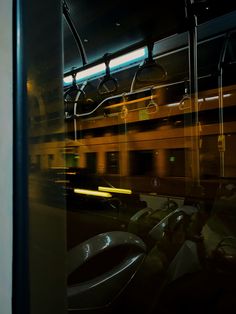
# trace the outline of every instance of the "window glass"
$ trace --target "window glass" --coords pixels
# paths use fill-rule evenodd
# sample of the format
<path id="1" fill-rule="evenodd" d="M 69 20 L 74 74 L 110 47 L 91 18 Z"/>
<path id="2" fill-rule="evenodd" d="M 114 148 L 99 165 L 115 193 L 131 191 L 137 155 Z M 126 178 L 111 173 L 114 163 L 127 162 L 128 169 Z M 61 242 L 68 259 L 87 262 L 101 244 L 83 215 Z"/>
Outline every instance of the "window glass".
<path id="1" fill-rule="evenodd" d="M 196 95 L 191 95 L 190 82 L 189 47 L 174 48 L 166 53 L 154 56 L 151 64 L 145 57 L 139 63 L 128 64 L 119 70 L 111 71 L 110 83 L 103 83 L 104 75 L 99 75 L 70 84 L 65 86 L 67 119 L 66 119 L 68 143 L 77 153 L 77 163 L 73 164 L 66 158 L 68 180 L 66 186 L 67 208 L 68 246 L 69 254 L 73 255 L 76 248 L 81 256 L 87 252 L 85 248 L 98 239 L 104 237 L 108 237 L 107 248 L 111 247 L 109 241 L 118 241 L 112 232 L 119 232 L 126 242 L 134 235 L 136 243 L 144 243 L 146 248 L 143 252 L 140 247 L 116 245 L 107 250 L 101 247 L 94 254 L 93 258 L 69 273 L 68 282 L 69 289 L 73 295 L 74 286 L 82 289 L 84 283 L 96 283 L 99 287 L 89 301 L 85 299 L 81 301 L 83 294 L 79 292 L 67 299 L 72 309 L 85 309 L 89 302 L 100 310 L 105 308 L 109 302 L 108 312 L 113 314 L 114 308 L 141 309 L 141 313 L 154 313 L 158 309 L 164 314 L 166 305 L 169 312 L 173 304 L 164 305 L 159 298 L 159 294 L 165 298 L 169 294 L 171 300 L 175 300 L 178 289 L 183 289 L 183 295 L 188 294 L 184 279 L 195 292 L 210 267 L 214 268 L 212 275 L 215 280 L 218 276 L 217 270 L 227 273 L 228 253 L 235 260 L 235 199 L 236 186 L 234 157 L 235 107 L 235 83 L 230 68 L 234 64 L 220 62 L 226 39 L 222 33 L 218 36 L 208 38 L 197 45 Z M 120 267 L 126 281 L 107 280 L 116 287 L 114 291 L 110 291 L 100 282 L 107 279 L 107 274 L 114 274 L 116 267 Z M 134 255 L 136 259 L 144 253 L 144 261 L 137 264 L 128 275 L 124 270 L 123 260 L 131 262 Z M 226 49 L 226 57 L 234 55 L 233 34 Z M 229 253 L 224 252 L 219 258 L 222 246 L 229 246 Z M 105 298 L 99 303 L 96 298 L 95 293 Z M 200 293 L 201 304 L 203 305 L 204 293 Z M 206 297 L 210 298 L 215 294 L 214 290 Z M 73 89 L 73 85 L 77 84 L 77 90 Z M 88 290 L 83 293 L 87 298 Z M 114 82 L 118 82 L 114 91 Z M 102 83 L 102 93 L 99 89 Z M 223 71 L 218 68 L 222 65 Z M 76 112 L 76 117 L 71 114 Z"/>
<path id="2" fill-rule="evenodd" d="M 89 170 L 92 173 L 96 173 L 97 169 L 97 153 L 95 152 L 89 152 L 87 153 L 86 154 L 86 166 Z"/>
<path id="3" fill-rule="evenodd" d="M 196 36 L 188 37 L 184 20 L 184 3 L 160 6 L 155 18 L 149 19 L 150 8 L 145 8 L 140 23 L 133 11 L 127 16 L 130 6 L 124 7 L 120 18 L 125 18 L 124 25 L 117 20 L 107 27 L 106 16 L 113 17 L 117 7 L 117 1 L 99 5 L 90 1 L 77 1 L 81 6 L 79 11 L 75 0 L 68 0 L 69 12 L 66 2 L 55 1 L 39 4 L 33 1 L 29 8 L 28 23 L 37 26 L 27 28 L 27 91 L 29 166 L 30 280 L 32 314 L 44 313 L 45 300 L 49 300 L 51 309 L 47 313 L 63 313 L 67 311 L 77 313 L 181 313 L 204 313 L 206 306 L 209 313 L 220 313 L 235 297 L 234 286 L 236 259 L 235 239 L 236 175 L 235 153 L 236 149 L 235 102 L 236 97 L 235 56 L 235 27 L 220 24 L 228 17 L 198 26 L 201 41 Z M 84 49 L 76 52 L 77 60 L 63 83 L 63 72 L 68 70 L 76 43 L 66 22 L 66 12 L 71 14 L 79 31 Z M 173 5 L 181 17 L 181 25 L 172 35 L 172 19 L 158 13 L 174 14 Z M 93 50 L 97 53 L 109 49 L 95 62 L 88 58 Z M 137 26 L 131 39 L 132 22 Z M 62 18 L 64 18 L 64 37 L 62 42 Z M 165 20 L 170 27 L 161 31 Z M 89 39 L 96 34 L 96 41 Z M 153 36 L 161 28 L 159 36 Z M 102 36 L 98 29 L 103 28 Z M 100 71 L 91 73 L 94 68 Z M 140 25 L 142 32 L 137 33 Z M 121 43 L 122 35 L 126 39 Z"/>
<path id="4" fill-rule="evenodd" d="M 118 174 L 119 172 L 119 152 L 106 152 L 106 165 L 107 173 L 114 174 Z"/>
<path id="5" fill-rule="evenodd" d="M 19 215 L 24 214 L 29 210 L 27 225 L 29 222 L 28 241 L 28 246 L 22 242 L 23 249 L 29 250 L 29 293 L 30 313 L 59 313 L 64 314 L 67 308 L 66 285 L 67 278 L 66 273 L 66 203 L 64 185 L 66 181 L 64 168 L 66 164 L 73 163 L 74 152 L 66 152 L 65 143 L 64 108 L 62 82 L 63 69 L 62 50 L 62 18 L 60 1 L 53 0 L 47 3 L 35 1 L 22 1 L 14 3 L 14 8 L 18 10 L 17 15 L 21 20 L 21 25 L 17 25 L 17 37 L 21 38 L 16 46 L 22 56 L 16 61 L 21 69 L 14 79 L 20 77 L 23 83 L 17 83 L 26 87 L 26 99 L 23 105 L 21 114 L 23 115 L 25 109 L 28 119 L 23 128 L 27 127 L 28 139 L 25 139 L 25 147 L 20 149 L 28 150 L 30 157 L 30 163 L 28 169 L 28 195 L 27 200 L 29 208 L 25 208 Z M 16 312 L 28 312 L 16 307 Z M 20 110 L 15 108 L 17 117 Z M 18 283 L 18 287 L 22 288 L 22 283 Z M 16 203 L 16 210 L 18 213 L 18 207 Z M 22 98 L 22 93 L 17 96 Z M 21 191 L 21 186 L 16 187 Z M 22 298 L 23 304 L 26 299 Z M 19 163 L 18 167 L 23 167 Z"/>

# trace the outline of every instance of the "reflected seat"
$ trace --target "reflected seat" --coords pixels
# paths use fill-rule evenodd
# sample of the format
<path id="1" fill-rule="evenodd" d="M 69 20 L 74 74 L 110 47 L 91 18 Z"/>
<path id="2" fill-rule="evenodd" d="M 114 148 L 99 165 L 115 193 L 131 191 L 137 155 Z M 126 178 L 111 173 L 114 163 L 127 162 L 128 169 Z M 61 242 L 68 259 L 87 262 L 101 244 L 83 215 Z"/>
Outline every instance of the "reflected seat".
<path id="1" fill-rule="evenodd" d="M 68 254 L 68 276 L 73 278 L 73 272 L 88 265 L 87 270 L 82 271 L 84 274 L 82 281 L 74 281 L 68 288 L 68 303 L 69 311 L 75 313 L 83 311 L 101 309 L 109 306 L 119 295 L 125 288 L 131 280 L 141 265 L 146 255 L 146 246 L 140 238 L 132 233 L 120 231 L 112 231 L 97 235 L 87 240 L 70 250 Z M 96 269 L 102 268 L 102 264 L 114 259 L 116 248 L 121 253 L 120 249 L 124 249 L 123 258 L 119 259 L 116 264 L 107 269 L 103 269 L 100 273 Z M 94 274 L 91 278 L 90 270 Z M 87 279 L 85 273 L 87 273 Z"/>

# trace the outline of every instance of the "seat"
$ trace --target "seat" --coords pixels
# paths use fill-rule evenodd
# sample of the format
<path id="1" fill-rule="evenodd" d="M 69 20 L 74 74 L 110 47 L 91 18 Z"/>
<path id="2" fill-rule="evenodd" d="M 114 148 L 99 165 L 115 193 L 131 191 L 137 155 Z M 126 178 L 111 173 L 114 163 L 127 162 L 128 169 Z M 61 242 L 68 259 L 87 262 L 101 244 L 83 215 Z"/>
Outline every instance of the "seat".
<path id="1" fill-rule="evenodd" d="M 69 311 L 77 312 L 74 311 L 101 309 L 109 306 L 125 288 L 131 280 L 139 268 L 143 261 L 146 254 L 146 246 L 140 238 L 132 233 L 120 231 L 112 231 L 97 235 L 87 240 L 70 250 L 68 254 L 68 275 L 73 275 L 73 272 L 93 259 L 96 260 L 97 257 L 106 252 L 106 259 L 110 251 L 110 258 L 111 258 L 115 248 L 123 247 L 128 248 L 126 256 L 112 268 L 92 278 L 75 284 L 68 287 L 68 299 Z"/>
<path id="2" fill-rule="evenodd" d="M 190 216 L 198 211 L 197 207 L 186 205 L 182 205 L 184 206 L 180 207 L 173 211 L 165 217 L 157 224 L 150 230 L 149 235 L 152 238 L 156 240 L 160 240 L 162 237 L 167 227 L 171 225 L 171 229 L 175 229 L 177 225 L 181 223 L 183 220 L 185 216 Z"/>

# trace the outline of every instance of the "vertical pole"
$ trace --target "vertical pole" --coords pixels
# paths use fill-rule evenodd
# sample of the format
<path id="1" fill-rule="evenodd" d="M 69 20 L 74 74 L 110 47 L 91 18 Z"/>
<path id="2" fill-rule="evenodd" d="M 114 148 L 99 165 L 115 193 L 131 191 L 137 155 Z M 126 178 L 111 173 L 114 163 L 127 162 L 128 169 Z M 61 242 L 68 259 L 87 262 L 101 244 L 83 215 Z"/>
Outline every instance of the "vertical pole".
<path id="1" fill-rule="evenodd" d="M 223 94 L 223 67 L 225 59 L 226 52 L 228 45 L 231 33 L 229 32 L 225 38 L 218 65 L 218 83 L 219 103 L 219 128 L 218 143 L 218 147 L 220 159 L 220 177 L 224 177 L 225 175 L 225 145 L 224 124 L 224 116 L 223 107 L 224 103 Z"/>
<path id="2" fill-rule="evenodd" d="M 192 142 L 191 149 L 192 178 L 194 188 L 200 187 L 200 175 L 199 152 L 200 135 L 199 132 L 199 120 L 198 113 L 199 109 L 198 100 L 198 76 L 197 53 L 197 16 L 195 11 L 194 0 L 186 0 L 185 3 L 186 13 L 186 17 L 188 22 L 189 28 L 188 32 L 189 50 L 189 83 L 190 101 L 192 117 L 192 131 L 191 138 Z"/>
<path id="3" fill-rule="evenodd" d="M 28 146 L 27 125 L 28 115 L 26 103 L 27 103 L 26 84 L 26 57 L 25 38 L 26 20 L 25 16 L 26 0 L 14 0 L 13 28 L 14 39 L 13 54 L 14 65 L 13 74 L 13 84 L 14 88 L 13 93 L 13 111 L 14 109 L 13 118 L 14 127 L 13 130 L 13 304 L 13 314 L 29 313 L 29 237 L 29 228 L 28 191 Z"/>

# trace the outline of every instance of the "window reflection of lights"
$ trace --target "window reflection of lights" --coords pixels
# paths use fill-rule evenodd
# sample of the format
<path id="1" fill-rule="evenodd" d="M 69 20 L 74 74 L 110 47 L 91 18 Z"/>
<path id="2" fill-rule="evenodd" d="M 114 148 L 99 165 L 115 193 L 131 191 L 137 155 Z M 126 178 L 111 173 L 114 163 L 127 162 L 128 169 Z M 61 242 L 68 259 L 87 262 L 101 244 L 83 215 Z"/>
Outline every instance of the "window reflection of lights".
<path id="1" fill-rule="evenodd" d="M 177 221 L 179 221 L 183 219 L 183 215 L 181 215 L 177 217 Z"/>
<path id="2" fill-rule="evenodd" d="M 129 101 L 124 100 L 121 102 L 104 107 L 107 109 L 112 109 L 126 105 L 135 104 L 135 103 L 144 101 L 149 100 L 151 99 L 151 96 L 145 96 L 147 97 L 138 98 L 133 100 L 129 100 Z M 152 98 L 157 98 L 157 97 L 155 94 Z"/>
<path id="3" fill-rule="evenodd" d="M 130 62 L 135 61 L 141 58 L 145 57 L 145 48 L 142 48 L 126 54 L 122 56 L 115 58 L 110 61 L 110 68 L 112 69 L 119 66 L 127 64 Z"/>
<path id="4" fill-rule="evenodd" d="M 204 100 L 206 101 L 210 101 L 219 99 L 219 96 L 212 96 L 211 97 L 207 97 L 204 99 L 205 98 L 200 98 L 199 97 L 198 102 L 204 102 Z M 177 103 L 172 103 L 165 105 L 168 107 L 174 107 L 179 105 L 179 102 L 175 102 Z M 223 97 L 226 98 L 232 96 L 232 94 L 224 94 Z"/>
<path id="5" fill-rule="evenodd" d="M 216 100 L 219 99 L 219 96 L 213 96 L 211 97 L 206 97 L 205 100 L 206 101 Z M 232 96 L 232 94 L 224 94 L 223 97 L 226 98 Z"/>
<path id="6" fill-rule="evenodd" d="M 71 182 L 68 180 L 55 180 L 54 183 L 60 183 L 67 184 Z"/>
<path id="7" fill-rule="evenodd" d="M 179 102 L 177 102 L 175 103 L 168 104 L 165 106 L 170 107 L 174 107 L 179 105 Z"/>
<path id="8" fill-rule="evenodd" d="M 90 68 L 77 73 L 76 76 L 76 80 L 81 80 L 81 79 L 89 77 L 97 74 L 101 74 L 105 72 L 105 68 L 106 68 L 104 63 L 100 64 L 96 66 Z"/>
<path id="9" fill-rule="evenodd" d="M 69 84 L 72 83 L 73 79 L 72 76 L 69 76 L 64 78 L 64 82 L 65 84 Z"/>
<path id="10" fill-rule="evenodd" d="M 146 48 L 144 47 L 142 48 L 141 48 L 126 54 L 118 57 L 111 60 L 109 64 L 110 70 L 114 70 L 120 68 L 118 67 L 127 66 L 132 63 L 137 62 L 145 58 L 146 54 Z M 102 63 L 87 69 L 81 71 L 76 74 L 76 80 L 79 81 L 84 80 L 82 79 L 90 78 L 95 76 L 102 75 L 105 73 L 105 69 L 106 69 L 105 63 Z M 68 76 L 64 78 L 64 84 L 68 84 L 72 83 L 73 79 L 72 76 Z"/>
<path id="11" fill-rule="evenodd" d="M 176 157 L 174 156 L 170 156 L 169 159 L 170 162 L 175 162 L 176 161 Z"/>
<path id="12" fill-rule="evenodd" d="M 212 97 L 207 97 L 206 96 L 205 101 L 209 101 L 216 100 L 220 97 L 218 96 L 210 96 Z"/>
<path id="13" fill-rule="evenodd" d="M 135 257 L 130 258 L 128 265 L 126 265 L 127 269 L 129 266 L 130 265 L 135 262 L 138 258 L 138 256 L 133 256 Z"/>
<path id="14" fill-rule="evenodd" d="M 110 193 L 106 192 L 102 192 L 94 190 L 81 189 L 75 188 L 74 191 L 74 193 L 86 195 L 96 196 L 101 197 L 103 197 L 108 198 L 113 196 Z"/>
<path id="15" fill-rule="evenodd" d="M 84 252 L 85 254 L 84 255 L 86 256 L 83 256 L 87 259 L 89 257 L 90 253 L 90 245 L 88 244 L 86 244 L 84 248 Z"/>
<path id="16" fill-rule="evenodd" d="M 102 245 L 102 249 L 104 249 L 108 247 L 110 245 L 111 241 L 111 237 L 107 235 L 105 237 L 105 242 L 103 246 Z"/>
<path id="17" fill-rule="evenodd" d="M 100 191 L 115 193 L 126 194 L 132 194 L 132 191 L 129 189 L 125 189 L 117 188 L 107 187 L 99 186 L 98 189 Z"/>

